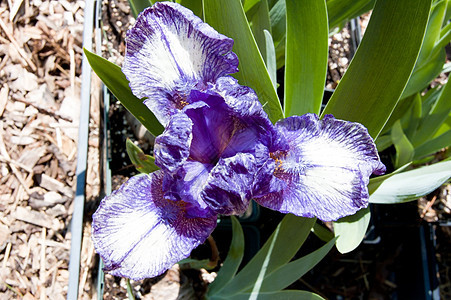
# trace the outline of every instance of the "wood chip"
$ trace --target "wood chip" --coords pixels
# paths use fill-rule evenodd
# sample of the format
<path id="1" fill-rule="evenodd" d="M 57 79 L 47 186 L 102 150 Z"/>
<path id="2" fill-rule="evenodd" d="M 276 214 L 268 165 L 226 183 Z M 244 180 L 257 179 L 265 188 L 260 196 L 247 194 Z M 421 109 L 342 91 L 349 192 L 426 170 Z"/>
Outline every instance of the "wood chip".
<path id="1" fill-rule="evenodd" d="M 5 84 L 0 90 L 0 117 L 2 116 L 8 99 L 9 89 L 8 85 Z"/>
<path id="2" fill-rule="evenodd" d="M 73 197 L 74 193 L 74 191 L 63 183 L 47 175 L 43 174 L 42 174 L 38 176 L 37 175 L 37 180 L 40 186 L 40 187 L 44 188 L 49 191 L 57 191 L 69 197 Z"/>
<path id="3" fill-rule="evenodd" d="M 51 229 L 55 227 L 53 223 L 53 219 L 44 213 L 33 210 L 28 209 L 24 207 L 19 207 L 16 208 L 16 209 L 12 214 L 15 219 L 39 226 Z"/>
<path id="4" fill-rule="evenodd" d="M 9 39 L 21 56 L 22 56 L 33 71 L 36 71 L 37 69 L 36 65 L 32 62 L 21 46 L 18 43 L 10 32 L 6 25 L 0 17 L 0 26 L 3 30 Z"/>
<path id="5" fill-rule="evenodd" d="M 6 246 L 7 242 L 9 242 L 11 236 L 11 232 L 7 226 L 0 224 L 0 251 L 2 251 Z"/>
<path id="6" fill-rule="evenodd" d="M 31 151 L 23 151 L 17 162 L 25 166 L 30 169 L 32 169 L 37 163 L 40 159 L 45 153 L 46 152 L 46 148 L 44 146 L 40 146 L 42 147 L 35 148 Z"/>

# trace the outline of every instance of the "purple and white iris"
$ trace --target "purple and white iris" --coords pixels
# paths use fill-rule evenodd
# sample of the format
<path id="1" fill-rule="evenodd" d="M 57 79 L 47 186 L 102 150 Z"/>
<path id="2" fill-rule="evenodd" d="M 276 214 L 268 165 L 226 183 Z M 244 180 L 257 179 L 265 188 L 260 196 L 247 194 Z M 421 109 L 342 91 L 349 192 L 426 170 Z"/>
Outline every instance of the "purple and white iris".
<path id="1" fill-rule="evenodd" d="M 143 12 L 127 35 L 127 50 L 123 70 L 135 95 L 140 98 L 145 98 L 144 102 L 166 128 L 156 139 L 154 151 L 156 164 L 162 169 L 151 174 L 134 176 L 102 201 L 93 218 L 93 239 L 96 250 L 104 260 L 106 272 L 136 280 L 159 275 L 176 263 L 190 255 L 191 251 L 206 240 L 216 226 L 217 215 L 241 214 L 245 211 L 251 199 L 255 199 L 260 205 L 285 213 L 331 221 L 354 213 L 368 204 L 367 185 L 371 174 L 382 174 L 386 169 L 379 159 L 373 140 L 362 125 L 335 119 L 330 115 L 321 120 L 315 115 L 294 116 L 281 120 L 274 125 L 269 120 L 253 89 L 240 85 L 229 74 L 237 72 L 238 60 L 232 51 L 233 40 L 220 34 L 185 8 L 175 3 L 161 1 Z"/>

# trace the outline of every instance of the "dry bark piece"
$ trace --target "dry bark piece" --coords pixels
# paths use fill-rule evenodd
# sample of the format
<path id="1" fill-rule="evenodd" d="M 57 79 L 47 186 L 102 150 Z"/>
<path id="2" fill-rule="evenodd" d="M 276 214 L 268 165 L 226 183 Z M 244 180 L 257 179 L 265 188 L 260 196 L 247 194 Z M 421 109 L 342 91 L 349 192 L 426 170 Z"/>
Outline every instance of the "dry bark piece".
<path id="1" fill-rule="evenodd" d="M 49 191 L 57 191 L 69 197 L 73 197 L 74 193 L 74 191 L 63 183 L 49 176 L 44 174 L 41 174 L 37 176 L 37 181 L 40 187 L 44 188 Z"/>
<path id="2" fill-rule="evenodd" d="M 9 89 L 8 85 L 5 84 L 0 90 L 0 117 L 2 116 L 7 103 L 9 91 Z"/>
<path id="3" fill-rule="evenodd" d="M 19 159 L 18 158 L 18 162 L 31 169 L 35 166 L 40 159 L 45 153 L 46 151 L 45 147 L 41 146 L 42 147 L 35 148 L 31 151 L 23 151 Z"/>
<path id="4" fill-rule="evenodd" d="M 19 53 L 25 60 L 30 67 L 33 71 L 36 71 L 37 69 L 36 65 L 33 63 L 23 49 L 18 43 L 15 39 L 12 34 L 9 30 L 6 25 L 0 17 L 0 26 L 3 30 L 7 36 L 11 43 L 16 49 Z"/>
<path id="5" fill-rule="evenodd" d="M 18 206 L 16 209 L 12 214 L 15 219 L 22 221 L 39 226 L 52 229 L 54 226 L 53 218 L 50 217 L 46 214 L 45 213 L 27 209 L 27 208 Z"/>
<path id="6" fill-rule="evenodd" d="M 3 250 L 6 246 L 9 241 L 10 243 L 11 233 L 10 229 L 6 226 L 2 224 L 0 224 L 0 251 L 4 251 Z"/>

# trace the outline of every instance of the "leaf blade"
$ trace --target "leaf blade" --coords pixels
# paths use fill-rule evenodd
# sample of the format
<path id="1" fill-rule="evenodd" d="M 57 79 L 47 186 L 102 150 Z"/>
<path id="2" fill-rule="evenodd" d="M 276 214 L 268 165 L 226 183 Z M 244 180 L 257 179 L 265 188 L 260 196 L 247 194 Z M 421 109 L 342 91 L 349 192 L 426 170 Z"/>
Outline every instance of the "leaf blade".
<path id="1" fill-rule="evenodd" d="M 241 4 L 241 0 L 230 0 L 226 2 L 218 0 L 210 0 L 204 2 L 204 15 L 207 22 L 218 31 L 234 39 L 234 52 L 238 55 L 240 62 L 239 69 L 241 70 L 233 76 L 239 80 L 240 84 L 251 87 L 257 93 L 259 100 L 262 104 L 270 119 L 273 123 L 282 118 L 283 114 L 281 105 L 266 68 L 251 31 Z"/>
<path id="2" fill-rule="evenodd" d="M 227 257 L 218 273 L 218 275 L 211 285 L 209 286 L 208 295 L 214 295 L 222 289 L 232 280 L 235 275 L 242 260 L 244 253 L 244 236 L 242 228 L 239 222 L 235 216 L 231 216 L 232 224 L 232 230 L 233 234 L 231 243 L 229 251 Z"/>
<path id="3" fill-rule="evenodd" d="M 84 48 L 84 52 L 91 66 L 94 71 L 108 88 L 124 106 L 133 115 L 145 126 L 147 130 L 155 136 L 157 136 L 162 133 L 164 128 L 158 121 L 151 111 L 145 105 L 143 101 L 134 96 L 130 89 L 128 81 L 118 66 L 95 54 L 88 51 Z"/>
<path id="4" fill-rule="evenodd" d="M 312 113 L 319 114 L 321 106 L 326 78 L 328 53 L 328 23 L 326 5 L 325 0 L 305 1 L 286 0 L 287 20 L 285 65 L 284 108 L 285 116 L 300 115 L 307 113 Z"/>
<path id="5" fill-rule="evenodd" d="M 334 222 L 334 231 L 337 238 L 336 242 L 336 246 L 339 252 L 343 254 L 350 252 L 359 246 L 364 237 L 368 227 L 370 219 L 371 213 L 369 208 L 363 208 L 356 213 L 356 214 L 342 218 Z"/>
<path id="6" fill-rule="evenodd" d="M 421 46 L 428 18 L 431 1 L 417 0 L 401 0 L 397 1 L 385 0 L 378 0 L 376 4 L 368 27 L 360 45 L 348 69 L 322 114 L 332 114 L 337 118 L 361 123 L 366 127 L 373 138 L 377 137 L 397 103 L 412 71 Z"/>
<path id="7" fill-rule="evenodd" d="M 137 170 L 141 173 L 149 174 L 155 171 L 159 170 L 159 167 L 155 165 L 155 159 L 152 155 L 147 155 L 136 145 L 127 137 L 126 144 L 126 150 L 129 157 L 131 161 Z"/>
<path id="8" fill-rule="evenodd" d="M 370 197 L 370 202 L 373 203 L 387 204 L 400 203 L 414 200 L 431 192 L 440 186 L 450 178 L 451 178 L 451 161 L 447 160 L 431 165 L 412 170 L 394 175 L 386 179 L 375 191 Z"/>
<path id="9" fill-rule="evenodd" d="M 305 241 L 316 219 L 303 218 L 288 214 L 284 218 L 271 236 L 261 249 L 252 259 L 235 277 L 227 286 L 224 290 L 228 292 L 222 295 L 233 295 L 249 289 L 256 283 L 261 286 L 264 276 L 280 266 L 288 262 L 294 255 Z"/>
<path id="10" fill-rule="evenodd" d="M 267 276 L 263 282 L 261 292 L 265 292 L 278 291 L 283 289 L 287 287 L 305 274 L 314 267 L 322 260 L 335 244 L 335 238 L 334 238 L 318 249 L 302 257 L 287 264 L 282 266 Z"/>

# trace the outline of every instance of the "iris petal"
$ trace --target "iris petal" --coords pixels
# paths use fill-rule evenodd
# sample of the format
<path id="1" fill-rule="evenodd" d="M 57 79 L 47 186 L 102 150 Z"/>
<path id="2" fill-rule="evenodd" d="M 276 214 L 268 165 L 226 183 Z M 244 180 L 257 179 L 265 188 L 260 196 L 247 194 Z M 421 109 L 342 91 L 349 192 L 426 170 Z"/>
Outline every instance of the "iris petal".
<path id="1" fill-rule="evenodd" d="M 191 96 L 203 100 L 204 106 L 197 105 L 199 102 L 186 106 L 184 111 L 193 122 L 193 139 L 191 144 L 190 155 L 192 159 L 206 163 L 212 163 L 217 161 L 223 150 L 228 144 L 233 133 L 235 125 L 235 121 L 228 107 L 221 96 L 215 93 L 209 94 L 194 90 Z"/>
<path id="2" fill-rule="evenodd" d="M 284 138 L 274 127 L 259 101 L 255 92 L 249 87 L 239 85 L 235 78 L 229 76 L 225 76 L 218 79 L 214 88 L 224 99 L 226 103 L 237 117 L 241 120 L 243 128 L 247 128 L 256 133 L 260 142 L 266 145 L 272 151 L 276 149 L 287 149 L 288 147 Z"/>
<path id="3" fill-rule="evenodd" d="M 164 132 L 155 139 L 154 153 L 155 157 L 155 163 L 161 168 L 166 171 L 172 172 L 183 164 L 189 156 L 192 137 L 192 128 L 193 124 L 186 114 L 181 112 L 172 116 L 168 125 L 165 129 Z"/>
<path id="4" fill-rule="evenodd" d="M 219 160 L 216 166 L 211 170 L 202 194 L 204 201 L 217 213 L 227 215 L 243 213 L 246 209 L 252 196 L 252 189 L 257 168 L 255 157 L 247 153 L 238 153 L 235 156 Z"/>
<path id="5" fill-rule="evenodd" d="M 306 217 L 317 217 L 324 221 L 331 221 L 354 213 L 368 204 L 368 194 L 367 185 L 371 174 L 382 174 L 385 170 L 385 166 L 380 162 L 375 145 L 367 130 L 361 124 L 338 120 L 329 115 L 322 120 L 312 113 L 300 117 L 296 116 L 279 121 L 276 126 L 289 143 L 289 150 L 273 153 L 275 164 L 274 175 L 285 182 L 287 186 L 279 192 L 269 194 L 257 199 L 258 203 L 269 208 L 284 212 Z"/>
<path id="6" fill-rule="evenodd" d="M 144 102 L 152 111 L 163 125 L 167 125 L 169 116 L 184 106 L 192 88 L 196 87 L 200 89 L 206 88 L 209 83 L 213 83 L 221 76 L 237 72 L 238 60 L 236 56 L 232 51 L 233 40 L 217 32 L 187 9 L 175 3 L 159 2 L 140 14 L 133 28 L 128 31 L 125 61 L 122 70 L 130 82 L 130 87 L 137 98 L 149 98 Z"/>
<path id="7" fill-rule="evenodd" d="M 204 188 L 210 171 L 213 167 L 213 165 L 203 163 L 195 161 L 188 160 L 179 168 L 173 173 L 166 174 L 163 181 L 163 189 L 167 198 L 177 201 L 178 200 L 182 200 L 190 204 L 189 214 L 196 217 L 205 217 L 213 214 L 208 205 L 205 203 L 201 197 L 201 193 Z"/>
<path id="8" fill-rule="evenodd" d="M 149 175 L 141 175 L 133 177 L 108 197 L 104 198 L 93 217 L 93 240 L 96 250 L 104 260 L 105 270 L 114 275 L 138 280 L 148 277 L 154 277 L 163 273 L 174 264 L 188 256 L 192 250 L 205 241 L 216 226 L 216 215 L 208 218 L 187 218 L 183 202 L 163 199 L 162 184 L 162 172 L 158 171 Z"/>

